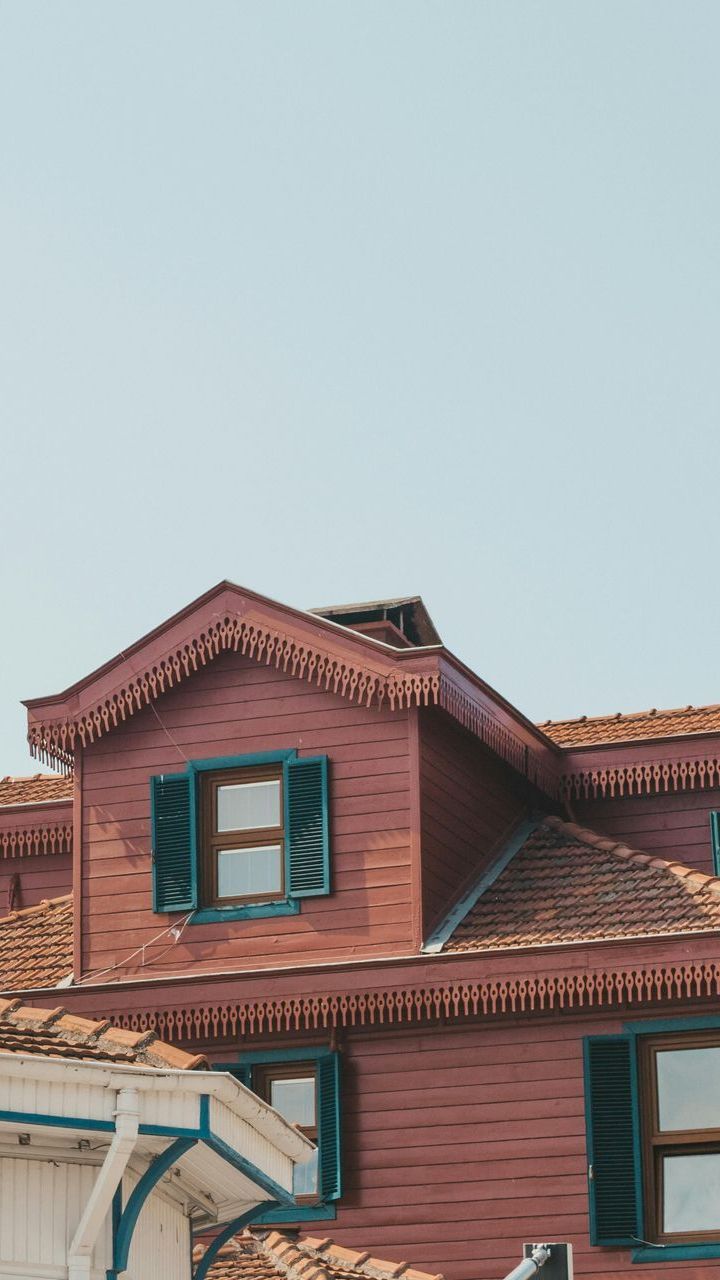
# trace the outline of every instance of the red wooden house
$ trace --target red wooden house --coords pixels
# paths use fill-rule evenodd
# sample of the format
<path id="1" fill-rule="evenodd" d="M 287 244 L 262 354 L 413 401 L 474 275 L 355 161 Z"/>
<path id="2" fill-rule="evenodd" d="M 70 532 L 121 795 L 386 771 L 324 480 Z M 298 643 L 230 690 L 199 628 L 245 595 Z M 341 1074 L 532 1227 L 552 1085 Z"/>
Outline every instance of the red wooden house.
<path id="1" fill-rule="evenodd" d="M 27 702 L 31 750 L 64 775 L 0 783 L 0 863 L 7 914 L 0 922 L 0 989 L 38 1004 L 61 1003 L 72 1011 L 156 1032 L 229 1068 L 318 1140 L 318 1167 L 304 1172 L 297 1211 L 270 1210 L 263 1219 L 464 1280 L 501 1277 L 519 1258 L 523 1241 L 568 1240 L 574 1245 L 576 1273 L 606 1279 L 637 1266 L 651 1280 L 672 1271 L 701 1278 L 720 1262 L 720 898 L 714 813 L 720 810 L 720 707 L 533 725 L 445 648 L 419 598 L 306 613 L 224 582 L 63 694 Z"/>

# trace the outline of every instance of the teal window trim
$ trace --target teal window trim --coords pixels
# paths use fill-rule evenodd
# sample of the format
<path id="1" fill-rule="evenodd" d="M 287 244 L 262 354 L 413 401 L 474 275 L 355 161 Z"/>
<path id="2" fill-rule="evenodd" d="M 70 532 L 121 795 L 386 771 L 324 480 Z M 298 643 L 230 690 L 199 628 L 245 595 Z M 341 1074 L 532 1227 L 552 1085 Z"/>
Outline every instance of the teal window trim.
<path id="1" fill-rule="evenodd" d="M 714 874 L 720 876 L 720 811 L 714 809 L 710 814 L 712 855 Z"/>
<path id="2" fill-rule="evenodd" d="M 688 1261 L 720 1258 L 720 1242 L 694 1245 L 651 1245 L 633 1250 L 632 1257 L 632 1263 L 643 1263 L 650 1262 L 654 1264 L 673 1261 Z"/>
<path id="3" fill-rule="evenodd" d="M 623 1023 L 622 1031 L 632 1039 L 634 1064 L 633 1090 L 634 1131 L 636 1144 L 636 1174 L 641 1184 L 640 1197 L 641 1215 L 644 1197 L 641 1190 L 645 1175 L 642 1166 L 642 1146 L 640 1139 L 639 1097 L 637 1078 L 638 1039 L 647 1036 L 709 1030 L 720 1030 L 720 1015 L 701 1015 L 683 1017 L 637 1020 Z M 694 1244 L 687 1243 L 675 1245 L 650 1243 L 638 1238 L 638 1246 L 632 1252 L 632 1260 L 634 1264 L 680 1261 L 699 1261 L 720 1258 L 720 1241 Z M 587 1072 L 585 1078 L 585 1104 L 586 1134 L 591 1134 L 588 1122 L 589 1096 Z M 590 1196 L 591 1241 L 594 1236 L 593 1197 Z M 584 1037 L 584 1055 L 587 1062 L 587 1045 L 589 1040 L 600 1037 Z M 588 1147 L 588 1159 L 592 1164 L 592 1152 Z M 601 1247 L 622 1247 L 603 1244 Z M 639 1237 L 645 1233 L 640 1230 Z"/>
<path id="4" fill-rule="evenodd" d="M 297 748 L 248 754 L 238 756 L 218 757 L 188 762 L 187 772 L 191 774 L 234 769 L 248 767 L 255 767 L 274 764 L 282 764 L 289 760 L 297 758 Z"/>
<path id="5" fill-rule="evenodd" d="M 256 1224 L 270 1223 L 284 1226 L 290 1229 L 297 1223 L 334 1221 L 337 1217 L 337 1209 L 335 1201 L 314 1205 L 298 1205 L 290 1214 L 286 1208 L 277 1208 L 269 1209 L 253 1219 Z"/>
<path id="6" fill-rule="evenodd" d="M 271 917 L 297 915 L 300 911 L 300 903 L 295 899 L 287 899 L 263 903 L 253 903 L 245 906 L 237 905 L 225 908 L 217 907 L 197 909 L 189 919 L 188 924 L 213 924 L 238 920 L 267 918 Z"/>

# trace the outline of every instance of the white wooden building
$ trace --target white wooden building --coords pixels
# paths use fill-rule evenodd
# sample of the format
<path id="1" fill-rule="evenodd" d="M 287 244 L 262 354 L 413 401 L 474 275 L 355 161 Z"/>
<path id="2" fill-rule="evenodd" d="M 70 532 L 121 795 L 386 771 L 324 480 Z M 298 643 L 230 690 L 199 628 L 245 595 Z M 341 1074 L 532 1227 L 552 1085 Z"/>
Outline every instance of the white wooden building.
<path id="1" fill-rule="evenodd" d="M 264 1204 L 292 1204 L 293 1168 L 311 1155 L 314 1147 L 267 1105 L 224 1072 L 149 1065 L 170 1058 L 198 1061 L 153 1040 L 140 1051 L 117 1050 L 133 1034 L 42 1010 L 8 1007 L 11 1002 L 0 1001 L 0 1277 L 4 1280 L 191 1280 L 193 1235 L 223 1224 L 237 1230 Z"/>

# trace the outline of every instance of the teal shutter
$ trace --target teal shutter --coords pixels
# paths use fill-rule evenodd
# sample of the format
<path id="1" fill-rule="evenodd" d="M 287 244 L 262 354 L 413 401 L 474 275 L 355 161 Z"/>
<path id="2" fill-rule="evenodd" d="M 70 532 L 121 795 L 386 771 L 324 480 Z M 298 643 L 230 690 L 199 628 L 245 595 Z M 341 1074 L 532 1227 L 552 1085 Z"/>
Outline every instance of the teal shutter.
<path id="1" fill-rule="evenodd" d="M 252 1089 L 252 1069 L 250 1065 L 239 1065 L 228 1068 L 230 1074 L 240 1083 L 250 1089 Z"/>
<path id="2" fill-rule="evenodd" d="M 642 1238 L 642 1194 L 634 1039 L 630 1036 L 586 1037 L 585 1044 L 585 1092 L 589 1171 L 591 1242 L 596 1245 L 634 1245 Z"/>
<path id="3" fill-rule="evenodd" d="M 720 811 L 712 811 L 710 815 L 711 827 L 711 834 L 713 863 L 714 875 L 720 875 Z"/>
<path id="4" fill-rule="evenodd" d="M 151 777 L 153 910 L 161 913 L 195 909 L 197 904 L 196 841 L 193 779 L 185 774 Z"/>
<path id="5" fill-rule="evenodd" d="M 288 896 L 296 898 L 329 894 L 330 888 L 327 757 L 287 760 L 285 765 L 286 842 Z"/>
<path id="6" fill-rule="evenodd" d="M 339 1198 L 342 1192 L 341 1163 L 340 1069 L 340 1054 L 329 1053 L 318 1059 L 317 1070 L 319 1110 L 318 1119 L 319 1173 L 318 1187 L 320 1196 L 323 1202 Z"/>

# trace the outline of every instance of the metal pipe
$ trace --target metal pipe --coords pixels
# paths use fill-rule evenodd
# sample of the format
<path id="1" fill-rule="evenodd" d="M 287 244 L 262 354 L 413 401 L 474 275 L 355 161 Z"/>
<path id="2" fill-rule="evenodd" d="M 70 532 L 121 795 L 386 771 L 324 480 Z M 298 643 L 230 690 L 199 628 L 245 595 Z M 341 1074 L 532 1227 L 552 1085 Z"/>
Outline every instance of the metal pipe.
<path id="1" fill-rule="evenodd" d="M 520 1263 L 506 1276 L 504 1280 L 530 1280 L 538 1273 L 541 1268 L 550 1258 L 550 1247 L 546 1245 L 536 1245 L 533 1249 L 531 1255 Z"/>

